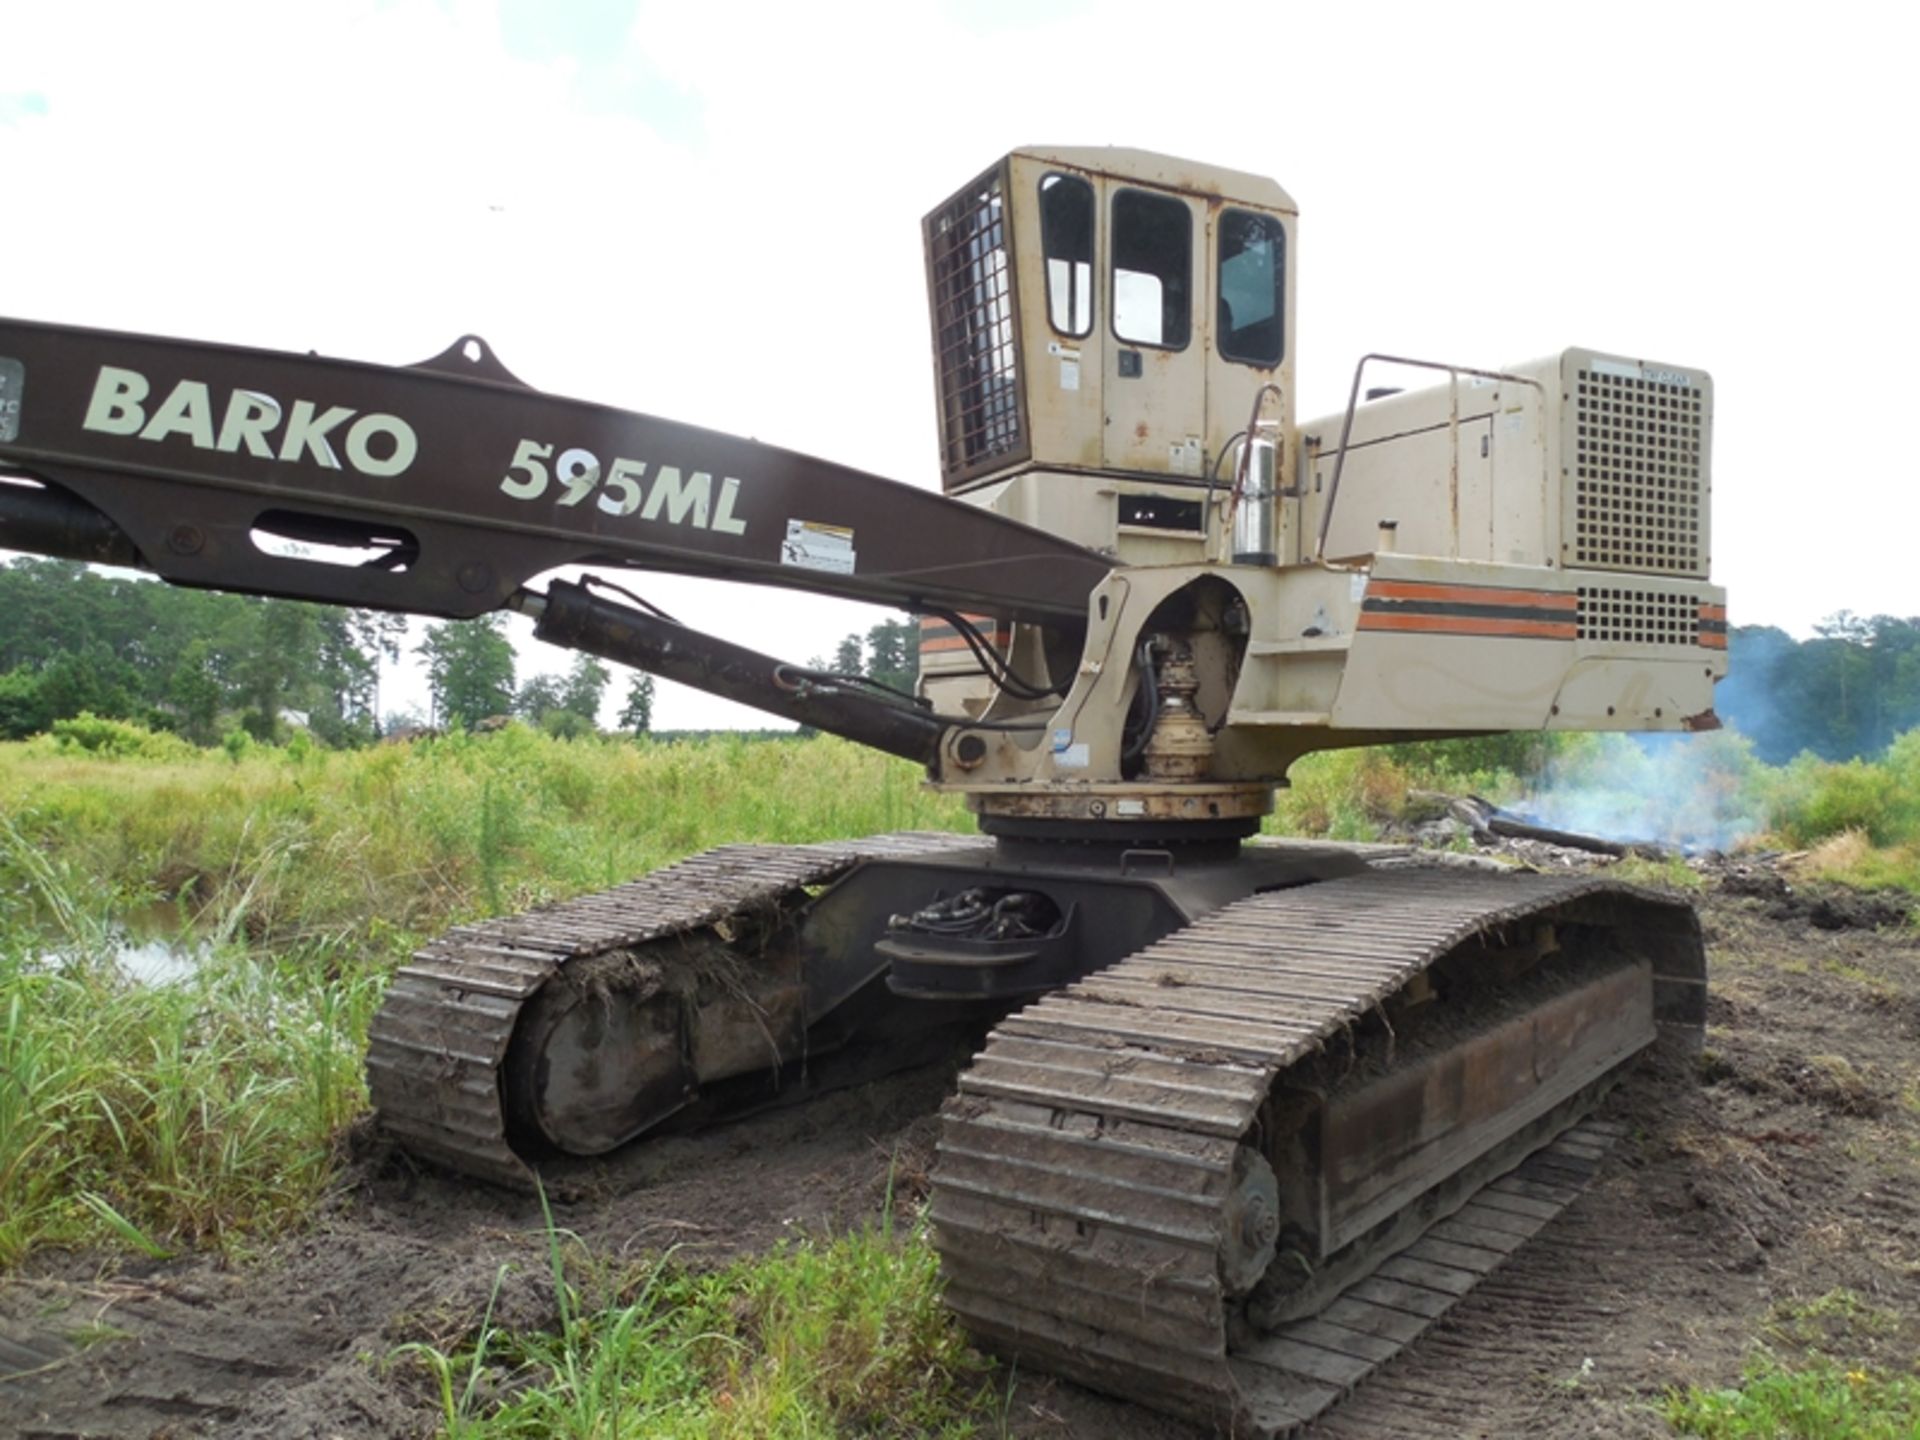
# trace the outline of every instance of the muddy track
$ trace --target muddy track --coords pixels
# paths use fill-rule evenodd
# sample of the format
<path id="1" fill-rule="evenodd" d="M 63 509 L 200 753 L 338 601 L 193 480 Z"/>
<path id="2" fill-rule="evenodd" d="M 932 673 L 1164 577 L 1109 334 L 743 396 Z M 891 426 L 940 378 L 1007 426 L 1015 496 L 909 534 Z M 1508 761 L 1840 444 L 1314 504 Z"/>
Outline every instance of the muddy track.
<path id="1" fill-rule="evenodd" d="M 1696 1061 L 1664 1052 L 1639 1065 L 1599 1111 L 1628 1129 L 1586 1192 L 1410 1348 L 1306 1433 L 1310 1440 L 1446 1440 L 1523 1436 L 1592 1440 L 1671 1436 L 1655 1407 L 1670 1386 L 1733 1384 L 1759 1340 L 1790 1361 L 1807 1353 L 1795 1310 L 1844 1289 L 1881 1315 L 1870 1327 L 1823 1326 L 1833 1359 L 1907 1369 L 1920 1351 L 1920 944 L 1910 930 L 1828 929 L 1818 899 L 1784 912 L 1777 897 L 1701 896 L 1713 989 L 1706 1054 Z M 1023 1397 L 1023 1437 L 1139 1436 L 1141 1440 L 1197 1440 L 1202 1433 L 1058 1384 Z"/>
<path id="2" fill-rule="evenodd" d="M 725 922 L 752 924 L 779 911 L 784 900 L 837 877 L 863 856 L 901 859 L 971 848 L 979 843 L 970 837 L 928 832 L 904 832 L 844 842 L 795 845 L 726 844 L 615 887 L 521 914 L 456 928 L 428 944 L 398 971 L 369 1027 L 367 1071 L 371 1100 L 385 1130 L 418 1154 L 453 1172 L 525 1189 L 533 1178 L 516 1147 L 527 1135 L 510 1142 L 510 1046 L 541 994 L 609 959 L 620 974 L 644 955 L 652 985 L 693 990 L 699 965 L 691 947 L 671 944 Z M 577 1154 L 597 1154 L 637 1128 L 629 1125 Z"/>
<path id="3" fill-rule="evenodd" d="M 1763 897 L 1727 895 L 1704 900 L 1715 993 L 1703 1060 L 1663 1058 L 1637 1068 L 1601 1112 L 1627 1128 L 1585 1194 L 1399 1358 L 1308 1433 L 1326 1440 L 1453 1436 L 1658 1436 L 1667 1433 L 1651 1406 L 1669 1384 L 1731 1382 L 1758 1335 L 1776 1335 L 1782 1308 L 1845 1288 L 1892 1315 L 1920 1317 L 1920 947 L 1906 930 L 1828 929 Z M 195 1436 L 381 1437 L 431 1433 L 429 1396 L 377 1363 L 409 1339 L 453 1340 L 480 1315 L 501 1264 L 513 1265 L 498 1302 L 505 1323 L 536 1326 L 551 1318 L 535 1199 L 422 1173 L 381 1145 L 361 1140 L 339 1192 L 314 1226 L 243 1267 L 200 1259 L 161 1265 L 51 1258 L 0 1286 L 0 1366 L 39 1372 L 0 1383 L 0 1436 L 112 1437 Z M 663 1249 L 715 1261 L 763 1249 L 794 1231 L 848 1226 L 878 1212 L 888 1191 L 918 1193 L 953 1066 L 939 1066 L 616 1158 L 558 1218 L 606 1253 Z M 1012 1431 L 1031 1440 L 1192 1440 L 1199 1432 L 1066 1384 L 1022 1375 L 1013 1394 Z M 1920 1352 L 1920 1320 L 1883 1334 L 1841 1338 L 1843 1354 L 1888 1363 Z M 67 1337 L 90 1329 L 97 1343 L 76 1350 Z"/>

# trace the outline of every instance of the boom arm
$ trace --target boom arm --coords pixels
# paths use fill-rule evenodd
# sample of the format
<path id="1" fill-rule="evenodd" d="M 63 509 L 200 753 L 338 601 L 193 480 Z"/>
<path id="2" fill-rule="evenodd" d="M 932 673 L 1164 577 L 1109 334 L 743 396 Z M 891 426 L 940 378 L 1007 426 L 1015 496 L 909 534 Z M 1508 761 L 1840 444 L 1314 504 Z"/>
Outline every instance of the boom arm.
<path id="1" fill-rule="evenodd" d="M 911 609 L 947 608 L 1080 630 L 1089 592 L 1110 567 L 1096 552 L 944 497 L 815 458 L 686 425 L 541 393 L 517 380 L 473 337 L 408 369 L 0 319 L 0 471 L 30 475 L 55 489 L 0 485 L 0 545 L 142 565 L 179 584 L 464 618 L 501 608 L 533 575 L 568 563 L 605 564 L 770 584 Z M 347 567 L 267 552 L 254 542 L 260 532 L 373 551 L 371 562 Z"/>

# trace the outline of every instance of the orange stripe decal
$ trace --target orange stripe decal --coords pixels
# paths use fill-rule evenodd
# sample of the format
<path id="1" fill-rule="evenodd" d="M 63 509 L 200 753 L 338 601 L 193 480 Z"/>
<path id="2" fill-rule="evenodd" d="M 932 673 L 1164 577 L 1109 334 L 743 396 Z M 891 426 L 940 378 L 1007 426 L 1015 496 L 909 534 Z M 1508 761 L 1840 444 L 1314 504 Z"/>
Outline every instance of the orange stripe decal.
<path id="1" fill-rule="evenodd" d="M 1577 627 L 1573 621 L 1511 620 L 1465 616 L 1365 613 L 1359 618 L 1358 630 L 1424 634 L 1448 634 L 1477 637 L 1538 638 L 1570 641 L 1576 638 Z"/>
<path id="2" fill-rule="evenodd" d="M 1577 594 L 1534 590 L 1463 586 L 1431 582 L 1376 580 L 1368 584 L 1365 595 L 1368 600 L 1414 600 L 1438 603 L 1510 606 L 1519 608 L 1576 611 L 1578 602 Z"/>

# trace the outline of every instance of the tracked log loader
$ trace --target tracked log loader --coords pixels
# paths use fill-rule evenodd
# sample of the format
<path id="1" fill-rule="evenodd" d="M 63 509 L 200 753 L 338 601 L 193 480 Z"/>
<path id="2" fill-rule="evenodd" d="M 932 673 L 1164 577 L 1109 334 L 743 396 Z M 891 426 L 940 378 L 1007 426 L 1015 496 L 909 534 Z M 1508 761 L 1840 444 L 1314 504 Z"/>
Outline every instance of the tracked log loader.
<path id="1" fill-rule="evenodd" d="M 1270 180 L 1136 151 L 1038 147 L 1012 152 L 924 218 L 942 484 L 938 494 L 734 437 L 535 391 L 475 336 L 405 369 L 0 319 L 0 545 L 145 569 L 178 584 L 459 618 L 516 609 L 542 637 L 912 759 L 978 816 L 979 836 L 895 835 L 810 845 L 731 844 L 594 896 L 452 930 L 401 969 L 373 1026 L 367 1074 L 383 1126 L 407 1148 L 453 1169 L 501 1183 L 741 1104 L 770 1084 L 874 1075 L 958 1023 L 988 1031 L 944 1112 L 931 1207 L 949 1303 L 982 1343 L 1027 1364 L 1246 1436 L 1300 1427 L 1400 1349 L 1573 1196 L 1609 1139 L 1590 1114 L 1606 1086 L 1661 1033 L 1696 1034 L 1704 1016 L 1704 951 L 1690 909 L 1601 879 L 1378 867 L 1344 848 L 1251 843 L 1295 759 L 1331 747 L 1511 731 L 1708 729 L 1725 657 L 1725 593 L 1709 581 L 1710 378 L 1698 369 L 1581 349 L 1500 370 L 1367 355 L 1342 413 L 1295 418 L 1297 207 Z M 664 571 L 852 597 L 921 615 L 922 679 L 915 697 L 780 661 L 682 626 L 600 578 L 608 570 Z M 1417 389 L 1368 387 L 1417 372 Z"/>

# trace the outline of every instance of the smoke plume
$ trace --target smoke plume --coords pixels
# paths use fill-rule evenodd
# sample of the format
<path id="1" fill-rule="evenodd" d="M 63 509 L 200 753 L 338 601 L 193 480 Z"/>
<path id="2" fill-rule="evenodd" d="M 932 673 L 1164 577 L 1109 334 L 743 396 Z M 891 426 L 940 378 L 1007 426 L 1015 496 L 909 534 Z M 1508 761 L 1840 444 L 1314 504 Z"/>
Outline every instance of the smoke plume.
<path id="1" fill-rule="evenodd" d="M 1555 758 L 1509 810 L 1533 823 L 1624 842 L 1655 841 L 1690 850 L 1730 850 L 1764 829 L 1765 807 L 1757 782 L 1761 770 L 1745 737 L 1726 731 L 1703 734 L 1599 735 Z"/>

